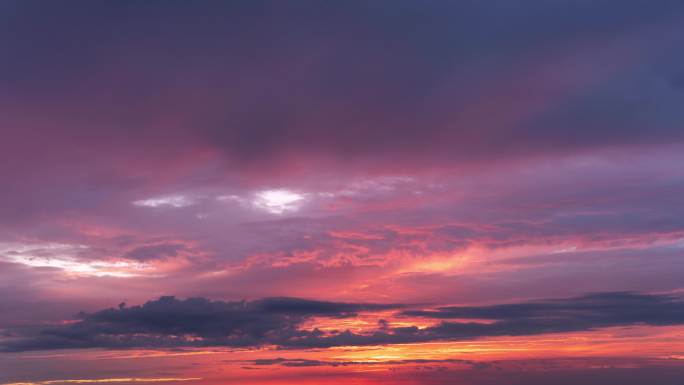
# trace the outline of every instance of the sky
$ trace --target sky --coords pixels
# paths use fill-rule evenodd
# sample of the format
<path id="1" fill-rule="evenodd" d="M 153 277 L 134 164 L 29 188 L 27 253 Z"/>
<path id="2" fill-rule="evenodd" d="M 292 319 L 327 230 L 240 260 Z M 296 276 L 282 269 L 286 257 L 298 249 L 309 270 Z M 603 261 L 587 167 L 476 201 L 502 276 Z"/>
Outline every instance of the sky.
<path id="1" fill-rule="evenodd" d="M 679 385 L 684 377 L 684 45 L 684 2 L 672 0 L 247 1 L 0 0 L 0 359 L 0 385 L 138 384 L 183 385 L 261 384 L 592 385 Z"/>

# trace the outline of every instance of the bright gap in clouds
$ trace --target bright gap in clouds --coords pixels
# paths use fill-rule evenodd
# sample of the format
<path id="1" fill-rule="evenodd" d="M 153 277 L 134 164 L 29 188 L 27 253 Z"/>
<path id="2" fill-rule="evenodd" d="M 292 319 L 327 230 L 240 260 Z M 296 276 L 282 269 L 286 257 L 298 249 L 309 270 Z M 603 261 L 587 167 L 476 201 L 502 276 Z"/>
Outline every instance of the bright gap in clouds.
<path id="1" fill-rule="evenodd" d="M 139 275 L 131 271 L 143 270 L 142 265 L 119 261 L 115 262 L 107 262 L 103 261 L 91 262 L 81 262 L 73 259 L 63 258 L 39 258 L 21 255 L 13 258 L 7 259 L 11 262 L 18 263 L 28 266 L 35 267 L 49 267 L 61 269 L 66 273 L 81 276 L 93 276 L 102 277 L 106 276 L 119 277 L 131 277 Z"/>
<path id="2" fill-rule="evenodd" d="M 256 193 L 256 198 L 253 203 L 256 207 L 274 214 L 281 214 L 287 211 L 294 211 L 298 209 L 301 202 L 304 198 L 304 195 L 287 190 L 280 189 L 278 190 L 267 190 Z"/>
<path id="3" fill-rule="evenodd" d="M 0 259 L 10 262 L 32 267 L 48 267 L 60 269 L 66 273 L 78 276 L 97 276 L 130 277 L 135 276 L 146 267 L 143 264 L 125 261 L 83 261 L 76 256 L 89 247 L 81 245 L 51 244 L 25 245 L 0 243 Z"/>
<path id="4" fill-rule="evenodd" d="M 164 196 L 158 197 L 135 201 L 132 203 L 136 206 L 149 207 L 161 207 L 165 206 L 169 207 L 180 208 L 190 206 L 194 204 L 194 200 L 182 195 L 171 195 L 169 196 Z"/>

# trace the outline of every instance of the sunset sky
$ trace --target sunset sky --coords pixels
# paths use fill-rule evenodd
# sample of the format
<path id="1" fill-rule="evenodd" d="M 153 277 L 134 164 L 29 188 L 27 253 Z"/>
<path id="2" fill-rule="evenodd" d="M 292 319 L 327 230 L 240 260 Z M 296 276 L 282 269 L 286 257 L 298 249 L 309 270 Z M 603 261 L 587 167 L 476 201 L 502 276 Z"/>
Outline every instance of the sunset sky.
<path id="1" fill-rule="evenodd" d="M 684 2 L 677 0 L 277 0 L 191 1 L 169 0 L 0 0 L 0 384 L 27 385 L 113 384 L 206 385 L 381 384 L 436 385 L 681 385 L 684 377 Z"/>

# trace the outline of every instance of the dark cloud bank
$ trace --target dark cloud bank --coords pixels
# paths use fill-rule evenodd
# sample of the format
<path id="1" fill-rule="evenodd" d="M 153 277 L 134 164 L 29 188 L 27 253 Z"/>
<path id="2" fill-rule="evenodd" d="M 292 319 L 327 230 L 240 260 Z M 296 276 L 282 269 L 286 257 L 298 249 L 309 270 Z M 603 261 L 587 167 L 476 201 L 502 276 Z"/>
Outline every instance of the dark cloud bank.
<path id="1" fill-rule="evenodd" d="M 682 81 L 680 66 L 661 63 L 680 63 L 682 55 L 665 47 L 660 55 L 639 52 L 646 69 L 623 79 L 616 75 L 603 82 L 586 83 L 581 102 L 567 96 L 545 115 L 516 126 L 518 114 L 549 98 L 547 88 L 574 91 L 574 86 L 556 80 L 568 78 L 581 82 L 587 69 L 563 70 L 544 75 L 549 58 L 560 61 L 570 50 L 596 68 L 613 67 L 627 59 L 611 45 L 631 32 L 671 22 L 684 13 L 682 2 L 637 0 L 621 1 L 571 1 L 469 1 L 420 3 L 405 1 L 387 3 L 302 1 L 298 2 L 109 2 L 73 1 L 71 7 L 42 2 L 10 2 L 2 8 L 8 32 L 0 47 L 12 60 L 0 62 L 1 99 L 6 101 L 6 126 L 15 128 L 0 145 L 12 159 L 22 159 L 27 149 L 43 146 L 33 165 L 23 164 L 25 169 L 39 168 L 47 161 L 63 161 L 65 149 L 77 143 L 99 155 L 96 166 L 104 166 L 111 155 L 117 164 L 122 156 L 116 145 L 130 147 L 130 156 L 176 157 L 179 152 L 210 147 L 240 165 L 276 164 L 294 154 L 303 154 L 309 161 L 322 157 L 344 162 L 405 159 L 467 162 L 524 156 L 548 152 L 652 143 L 666 144 L 684 139 L 679 94 Z M 657 34 L 659 42 L 677 39 L 677 30 Z M 67 157 L 80 165 L 89 153 L 85 151 Z M 603 41 L 605 59 L 589 48 Z M 159 119 L 175 110 L 174 124 Z M 625 89 L 632 90 L 640 98 L 625 98 Z M 36 114 L 46 119 L 38 122 L 27 118 Z M 491 110 L 480 111 L 481 105 L 492 106 Z"/>
<path id="2" fill-rule="evenodd" d="M 547 333 L 579 331 L 616 326 L 642 325 L 659 326 L 684 324 L 684 301 L 677 296 L 618 292 L 588 294 L 582 297 L 497 305 L 462 307 L 441 307 L 430 310 L 418 310 L 406 309 L 406 305 L 346 303 L 316 301 L 293 298 L 268 298 L 260 300 L 227 302 L 195 298 L 182 300 L 171 297 L 162 297 L 139 306 L 127 307 L 123 305 L 89 314 L 81 314 L 81 320 L 75 323 L 43 330 L 39 333 L 9 339 L 0 346 L 3 351 L 15 351 L 82 348 L 105 348 L 215 346 L 245 347 L 275 345 L 284 348 L 308 348 L 353 345 L 366 345 L 471 339 L 483 337 L 532 335 Z M 395 317 L 418 317 L 435 319 L 439 323 L 430 327 L 393 327 L 387 321 L 381 321 L 376 330 L 365 334 L 354 333 L 348 330 L 328 332 L 301 329 L 302 323 L 312 317 L 355 317 L 359 312 L 396 311 Z M 491 321 L 486 323 L 463 321 L 469 319 Z"/>

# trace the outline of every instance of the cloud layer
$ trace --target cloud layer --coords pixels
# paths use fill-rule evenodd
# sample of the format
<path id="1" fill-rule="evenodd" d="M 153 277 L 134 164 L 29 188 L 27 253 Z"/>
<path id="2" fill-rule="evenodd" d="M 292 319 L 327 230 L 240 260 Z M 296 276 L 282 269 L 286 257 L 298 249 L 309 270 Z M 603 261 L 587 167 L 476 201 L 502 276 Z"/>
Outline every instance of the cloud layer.
<path id="1" fill-rule="evenodd" d="M 303 328 L 302 323 L 314 317 L 350 318 L 361 312 L 384 311 L 406 307 L 392 304 L 360 304 L 313 301 L 293 298 L 270 298 L 253 301 L 227 302 L 195 298 L 180 300 L 173 297 L 163 297 L 140 306 L 127 307 L 123 303 L 116 309 L 108 309 L 90 314 L 84 314 L 82 320 L 57 328 L 46 329 L 34 336 L 11 340 L 3 345 L 3 350 L 8 351 L 90 348 L 170 347 L 209 346 L 254 347 L 272 345 L 284 348 L 300 348 L 373 345 L 471 339 L 486 337 L 531 335 L 591 330 L 599 328 L 635 325 L 667 326 L 684 324 L 684 302 L 678 296 L 623 293 L 598 293 L 576 298 L 478 307 L 441 307 L 434 310 L 405 310 L 394 315 L 390 321 L 380 320 L 376 329 L 360 333 L 348 330 L 330 331 Z M 391 327 L 392 322 L 406 318 L 417 317 L 442 320 L 459 319 L 459 321 L 444 321 L 428 327 L 409 326 Z"/>
<path id="2" fill-rule="evenodd" d="M 532 340 L 550 332 L 586 355 L 634 354 L 677 362 L 682 315 L 680 295 L 684 289 L 684 80 L 684 3 L 676 0 L 462 0 L 454 2 L 376 1 L 121 1 L 73 0 L 69 2 L 0 1 L 0 113 L 0 347 L 0 381 L 45 380 L 76 369 L 87 378 L 125 378 L 128 373 L 107 361 L 107 375 L 56 359 L 36 376 L 32 350 L 69 349 L 50 356 L 80 354 L 80 348 L 141 350 L 237 348 L 248 357 L 224 357 L 230 367 L 249 364 L 253 373 L 303 370 L 350 373 L 352 369 L 334 365 L 333 352 L 356 353 L 391 344 L 393 349 L 448 343 L 454 356 L 395 357 L 393 366 L 446 367 L 449 359 L 471 361 L 453 346 L 461 341 Z M 468 381 L 485 384 L 513 380 L 490 368 L 486 378 L 473 374 Z M 215 381 L 269 384 L 257 374 Z M 374 360 L 370 356 L 349 358 L 360 371 Z M 451 384 L 456 374 L 433 374 L 433 382 Z M 605 369 L 616 382 L 632 380 L 618 369 Z M 567 336 L 579 333 L 592 342 L 591 350 Z M 392 382 L 422 383 L 424 377 L 408 375 Z M 153 365 L 145 359 L 135 377 L 143 378 Z M 180 362 L 176 367 L 192 373 L 202 368 Z M 544 357 L 555 348 L 543 345 L 535 353 Z M 663 384 L 679 372 L 660 371 Z M 573 383 L 588 383 L 585 371 L 573 378 Z M 619 334 L 621 329 L 639 329 L 640 336 Z M 280 350 L 276 356 L 259 356 L 270 347 Z M 221 371 L 222 364 L 214 361 L 207 370 Z M 115 303 L 144 304 L 105 309 Z M 639 382 L 654 372 L 644 368 Z M 174 371 L 161 364 L 154 372 Z M 245 302 L 208 300 L 246 298 Z M 542 375 L 531 382 L 551 382 Z"/>

